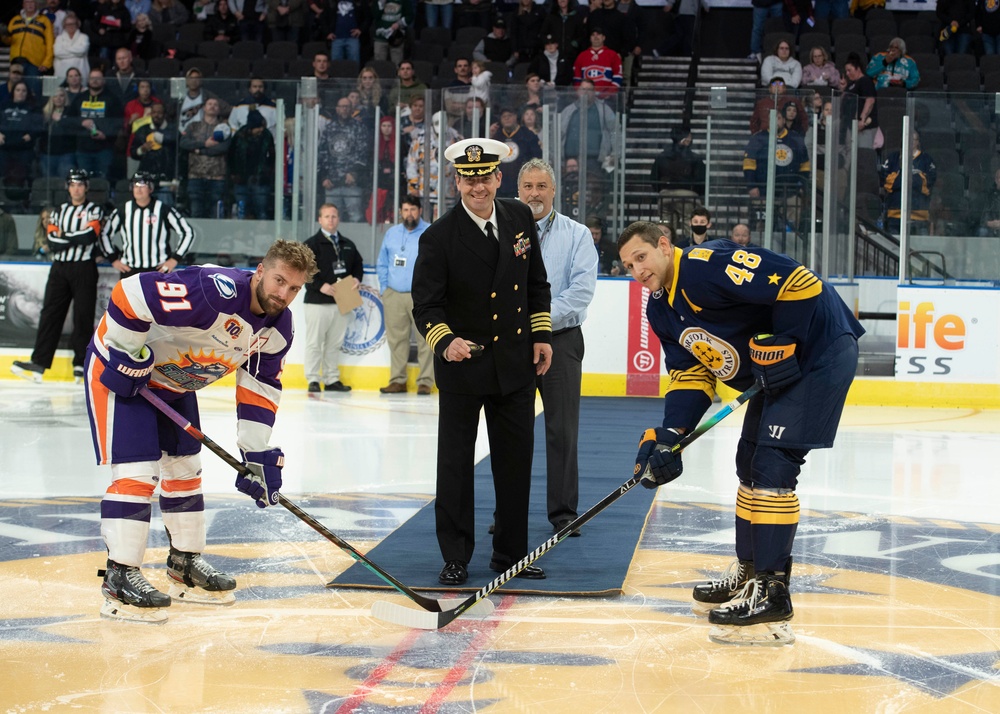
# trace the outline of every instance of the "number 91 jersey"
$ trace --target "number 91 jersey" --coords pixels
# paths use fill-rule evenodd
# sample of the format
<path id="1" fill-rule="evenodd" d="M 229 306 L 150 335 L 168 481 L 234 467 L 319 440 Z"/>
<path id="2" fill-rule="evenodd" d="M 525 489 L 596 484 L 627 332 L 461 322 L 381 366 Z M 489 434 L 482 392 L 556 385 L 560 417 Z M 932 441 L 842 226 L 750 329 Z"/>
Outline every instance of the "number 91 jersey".
<path id="1" fill-rule="evenodd" d="M 713 240 L 683 250 L 675 248 L 672 284 L 652 294 L 647 304 L 647 319 L 663 346 L 665 362 L 671 378 L 668 394 L 673 390 L 694 390 L 712 397 L 716 378 L 741 391 L 752 385 L 749 351 L 749 340 L 759 332 L 790 337 L 797 342 L 796 352 L 802 372 L 806 374 L 835 338 L 847 333 L 859 337 L 865 332 L 836 291 L 808 269 L 786 256 L 762 248 L 744 247 L 727 240 Z"/>

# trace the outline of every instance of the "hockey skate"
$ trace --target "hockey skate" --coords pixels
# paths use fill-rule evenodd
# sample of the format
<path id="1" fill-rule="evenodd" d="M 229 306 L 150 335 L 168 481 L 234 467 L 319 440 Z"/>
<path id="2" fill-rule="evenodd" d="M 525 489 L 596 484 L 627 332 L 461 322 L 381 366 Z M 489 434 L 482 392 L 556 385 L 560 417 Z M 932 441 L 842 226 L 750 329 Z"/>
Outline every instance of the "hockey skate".
<path id="1" fill-rule="evenodd" d="M 139 567 L 123 565 L 109 559 L 107 563 L 107 569 L 97 573 L 103 577 L 102 589 L 105 599 L 101 609 L 101 616 L 110 619 L 158 624 L 166 622 L 167 616 L 163 609 L 170 606 L 172 598 L 151 585 L 142 574 Z"/>
<path id="2" fill-rule="evenodd" d="M 45 368 L 28 361 L 21 361 L 15 360 L 11 366 L 10 371 L 17 376 L 23 379 L 37 383 L 42 383 Z"/>
<path id="3" fill-rule="evenodd" d="M 743 590 L 735 601 L 722 607 L 711 610 L 709 614 L 709 622 L 716 626 L 709 633 L 710 640 L 720 644 L 728 644 L 758 646 L 782 646 L 794 643 L 795 637 L 789 624 L 794 615 L 788 588 L 788 573 L 759 573 L 754 580 L 748 581 Z"/>
<path id="4" fill-rule="evenodd" d="M 74 384 L 83 384 L 84 378 L 84 370 L 82 366 L 74 366 L 73 368 Z"/>
<path id="5" fill-rule="evenodd" d="M 732 604 L 734 599 L 740 594 L 747 582 L 753 580 L 755 573 L 752 561 L 736 560 L 730 563 L 720 579 L 698 584 L 693 588 L 692 595 L 694 602 L 691 610 L 697 615 L 705 616 L 711 610 L 725 604 Z"/>
<path id="6" fill-rule="evenodd" d="M 167 561 L 167 573 L 171 583 L 169 592 L 170 596 L 180 602 L 216 605 L 228 605 L 235 602 L 235 595 L 231 592 L 236 586 L 236 579 L 217 570 L 207 563 L 200 553 L 178 551 L 171 546 Z"/>

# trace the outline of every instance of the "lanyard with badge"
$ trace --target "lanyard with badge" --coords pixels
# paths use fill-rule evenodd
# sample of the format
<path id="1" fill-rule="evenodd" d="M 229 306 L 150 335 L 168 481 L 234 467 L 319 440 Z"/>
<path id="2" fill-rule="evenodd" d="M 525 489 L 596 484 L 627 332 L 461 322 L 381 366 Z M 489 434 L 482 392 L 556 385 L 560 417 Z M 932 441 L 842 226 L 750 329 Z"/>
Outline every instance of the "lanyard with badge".
<path id="1" fill-rule="evenodd" d="M 346 263 L 341 258 L 341 253 L 339 247 L 339 241 L 334 235 L 330 235 L 330 239 L 335 251 L 335 259 L 333 266 L 334 277 L 338 279 L 343 278 L 347 273 Z"/>
<path id="2" fill-rule="evenodd" d="M 544 230 L 539 237 L 539 244 L 540 246 L 550 231 L 554 223 L 555 219 L 555 211 L 553 210 L 549 215 L 549 219 L 547 224 Z"/>
<path id="3" fill-rule="evenodd" d="M 394 254 L 393 267 L 405 268 L 407 264 L 406 249 L 406 244 L 409 233 L 404 230 L 401 248 L 400 247 L 401 253 Z"/>

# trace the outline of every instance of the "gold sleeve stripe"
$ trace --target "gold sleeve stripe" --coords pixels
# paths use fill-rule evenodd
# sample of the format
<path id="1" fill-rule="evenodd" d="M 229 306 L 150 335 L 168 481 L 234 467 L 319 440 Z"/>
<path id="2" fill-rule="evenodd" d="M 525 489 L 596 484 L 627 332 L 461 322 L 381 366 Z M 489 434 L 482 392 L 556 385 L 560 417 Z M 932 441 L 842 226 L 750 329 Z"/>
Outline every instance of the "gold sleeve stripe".
<path id="1" fill-rule="evenodd" d="M 448 325 L 444 323 L 440 323 L 433 326 L 426 334 L 425 340 L 430 347 L 432 351 L 434 351 L 437 343 L 445 336 L 453 334 Z"/>
<path id="2" fill-rule="evenodd" d="M 822 292 L 822 282 L 807 268 L 800 266 L 794 270 L 779 291 L 776 301 L 794 301 L 814 298 Z"/>
<path id="3" fill-rule="evenodd" d="M 753 497 L 751 520 L 751 524 L 794 525 L 799 522 L 800 508 L 799 501 L 795 493 L 779 495 L 762 493 L 755 490 Z"/>
<path id="4" fill-rule="evenodd" d="M 670 379 L 667 392 L 678 390 L 696 390 L 703 391 L 710 399 L 714 398 L 716 377 L 708 371 L 706 367 L 700 365 L 687 370 L 671 370 L 668 375 Z"/>
<path id="5" fill-rule="evenodd" d="M 748 157 L 743 159 L 743 170 L 756 170 L 757 166 L 756 160 Z"/>
<path id="6" fill-rule="evenodd" d="M 540 313 L 533 313 L 530 317 L 532 332 L 543 331 L 551 331 L 552 327 L 551 314 L 548 312 L 542 312 Z"/>
<path id="7" fill-rule="evenodd" d="M 736 517 L 746 521 L 751 521 L 752 515 L 752 507 L 753 493 L 751 489 L 741 484 L 739 487 L 736 500 Z"/>

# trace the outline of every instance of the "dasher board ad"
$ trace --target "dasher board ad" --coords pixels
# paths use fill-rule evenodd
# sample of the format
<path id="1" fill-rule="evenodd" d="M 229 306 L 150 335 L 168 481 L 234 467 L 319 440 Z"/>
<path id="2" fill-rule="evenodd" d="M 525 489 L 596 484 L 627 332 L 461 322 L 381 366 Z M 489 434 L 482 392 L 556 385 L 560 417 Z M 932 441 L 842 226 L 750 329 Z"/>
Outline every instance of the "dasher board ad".
<path id="1" fill-rule="evenodd" d="M 899 286 L 897 294 L 897 328 L 895 372 L 896 379 L 905 381 L 994 383 L 1000 380 L 1000 366 L 998 316 L 1000 296 L 995 290 L 968 288 L 940 288 L 921 286 Z"/>

